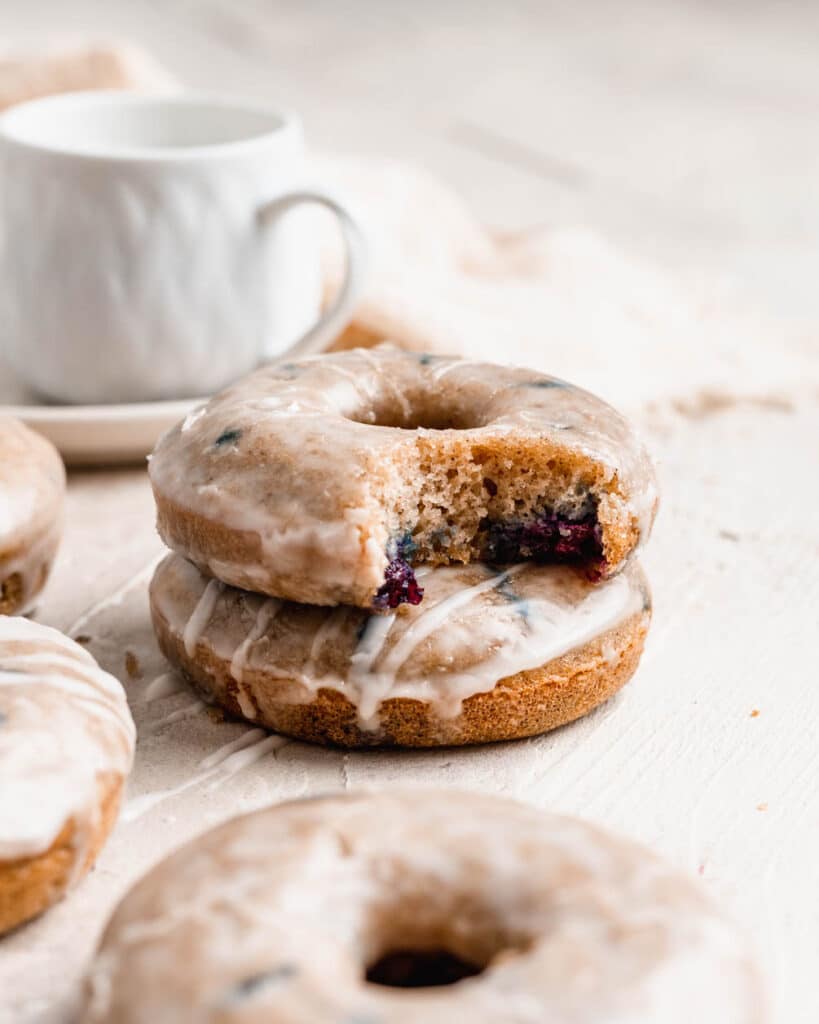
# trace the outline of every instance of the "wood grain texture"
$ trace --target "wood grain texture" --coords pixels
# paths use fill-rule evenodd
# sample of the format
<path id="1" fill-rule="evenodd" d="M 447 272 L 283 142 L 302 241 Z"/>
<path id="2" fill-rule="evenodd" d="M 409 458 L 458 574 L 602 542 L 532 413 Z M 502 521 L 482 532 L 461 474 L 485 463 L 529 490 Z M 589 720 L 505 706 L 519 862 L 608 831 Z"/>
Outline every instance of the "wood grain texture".
<path id="1" fill-rule="evenodd" d="M 37 618 L 88 638 L 88 647 L 127 687 L 140 735 L 127 812 L 92 873 L 68 900 L 4 941 L 0 953 L 0 1022 L 63 1022 L 85 962 L 116 898 L 166 851 L 231 814 L 286 797 L 396 781 L 491 791 L 596 819 L 654 847 L 702 880 L 754 934 L 770 980 L 776 1021 L 801 1024 L 819 1019 L 814 960 L 819 939 L 819 772 L 817 659 L 819 526 L 813 513 L 819 496 L 819 379 L 765 402 L 737 402 L 729 394 L 631 407 L 659 460 L 664 502 L 644 563 L 655 593 L 655 619 L 642 666 L 619 698 L 549 737 L 465 751 L 344 753 L 267 739 L 239 724 L 216 720 L 186 691 L 147 701 L 147 685 L 166 669 L 151 634 L 145 593 L 151 565 L 160 554 L 147 478 L 141 471 L 71 475 L 66 538 Z M 422 163 L 457 186 L 487 221 L 512 228 L 540 223 L 585 224 L 683 274 L 735 277 L 778 317 L 783 339 L 797 320 L 816 321 L 819 248 L 816 38 L 819 10 L 815 5 L 661 3 L 585 4 L 416 2 L 410 5 L 252 0 L 77 0 L 68 7 L 53 0 L 2 1 L 3 33 L 36 42 L 45 35 L 120 33 L 148 45 L 171 70 L 194 85 L 252 95 L 302 111 L 312 139 L 325 148 L 390 155 Z M 764 397 L 773 365 L 759 365 L 759 395 Z"/>

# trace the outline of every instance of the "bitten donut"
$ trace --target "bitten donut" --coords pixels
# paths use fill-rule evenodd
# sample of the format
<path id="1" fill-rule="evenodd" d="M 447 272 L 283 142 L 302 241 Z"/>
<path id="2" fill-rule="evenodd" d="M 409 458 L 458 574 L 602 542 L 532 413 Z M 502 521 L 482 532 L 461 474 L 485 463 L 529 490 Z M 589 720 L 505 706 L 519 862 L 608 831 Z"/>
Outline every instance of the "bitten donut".
<path id="1" fill-rule="evenodd" d="M 158 567 L 149 591 L 153 621 L 162 652 L 206 698 L 255 723 L 301 739 L 344 746 L 432 746 L 505 740 L 541 733 L 585 714 L 621 688 L 637 667 L 650 617 L 650 597 L 643 573 L 635 563 L 613 578 L 594 585 L 570 568 L 522 563 L 501 571 L 479 563 L 419 570 L 428 597 L 423 605 L 381 615 L 352 607 L 325 608 L 286 602 L 238 590 L 204 577 L 194 565 L 173 554 Z"/>
<path id="2" fill-rule="evenodd" d="M 56 630 L 16 617 L 0 617 L 0 934 L 44 911 L 91 867 L 115 821 L 123 783 L 131 768 L 135 733 L 123 690 L 117 679 L 102 671 L 88 652 Z"/>
<path id="3" fill-rule="evenodd" d="M 57 550 L 62 524 L 62 511 L 65 488 L 65 471 L 58 452 L 50 442 L 30 430 L 14 418 L 0 415 L 0 614 L 24 614 L 28 612 L 46 582 Z"/>
<path id="4" fill-rule="evenodd" d="M 225 583 L 303 603 L 384 608 L 421 601 L 424 595 L 412 569 L 419 564 L 538 561 L 576 563 L 596 578 L 615 573 L 649 531 L 657 502 L 651 463 L 626 420 L 599 399 L 564 382 L 532 371 L 380 348 L 339 353 L 266 367 L 220 394 L 164 435 L 149 462 L 161 536 L 168 545 Z"/>
<path id="5" fill-rule="evenodd" d="M 126 897 L 109 922 L 87 980 L 84 1022 L 91 1024 L 154 1024 L 159 1021 L 301 1024 L 713 1024 L 759 1024 L 765 1017 L 760 983 L 743 939 L 695 883 L 641 848 L 576 820 L 488 796 L 421 790 L 317 798 L 278 805 L 232 820 L 198 838 L 155 867 Z"/>

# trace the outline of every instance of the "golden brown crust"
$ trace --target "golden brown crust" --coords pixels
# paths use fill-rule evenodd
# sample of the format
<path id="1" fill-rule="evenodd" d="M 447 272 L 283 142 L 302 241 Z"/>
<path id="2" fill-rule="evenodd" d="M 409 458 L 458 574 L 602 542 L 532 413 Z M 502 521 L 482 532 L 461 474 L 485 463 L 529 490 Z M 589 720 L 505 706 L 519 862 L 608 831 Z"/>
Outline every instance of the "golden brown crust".
<path id="1" fill-rule="evenodd" d="M 359 729 L 355 707 L 340 691 L 321 687 L 313 699 L 305 702 L 306 692 L 297 681 L 277 678 L 248 666 L 244 677 L 258 713 L 251 721 L 280 733 L 311 742 L 348 748 L 379 747 L 430 747 L 484 743 L 538 735 L 579 718 L 614 695 L 632 677 L 641 656 L 651 614 L 644 610 L 587 644 L 543 666 L 500 680 L 493 690 L 467 698 L 457 718 L 439 718 L 428 703 L 400 698 L 386 700 L 379 709 L 380 729 L 376 732 Z M 152 601 L 154 627 L 162 652 L 204 696 L 238 717 L 243 717 L 237 698 L 238 691 L 228 660 L 215 654 L 212 648 L 200 643 L 192 657 L 187 654 L 182 640 Z"/>
<path id="2" fill-rule="evenodd" d="M 116 820 L 124 781 L 121 775 L 107 774 L 99 778 L 99 811 L 90 836 L 83 844 L 77 844 L 77 824 L 73 819 L 69 819 L 49 849 L 41 854 L 20 859 L 0 861 L 0 935 L 39 915 L 60 899 L 69 887 L 82 877 L 93 865 Z M 78 865 L 77 860 L 80 850 L 85 853 L 84 862 Z"/>

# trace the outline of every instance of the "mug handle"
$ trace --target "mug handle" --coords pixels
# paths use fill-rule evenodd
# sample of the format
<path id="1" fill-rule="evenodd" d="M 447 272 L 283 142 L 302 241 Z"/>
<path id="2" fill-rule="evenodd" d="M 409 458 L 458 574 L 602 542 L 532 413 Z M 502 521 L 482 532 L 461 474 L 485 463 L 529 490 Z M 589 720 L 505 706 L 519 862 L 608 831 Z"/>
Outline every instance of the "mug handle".
<path id="1" fill-rule="evenodd" d="M 303 356 L 323 351 L 331 340 L 341 332 L 351 319 L 353 311 L 362 291 L 366 258 L 366 244 L 360 227 L 344 206 L 329 196 L 318 191 L 299 191 L 285 194 L 266 203 L 259 209 L 258 217 L 261 224 L 266 227 L 294 207 L 306 203 L 312 203 L 325 207 L 335 215 L 341 229 L 345 250 L 345 273 L 341 288 L 332 304 L 306 333 L 284 352 L 280 356 Z"/>

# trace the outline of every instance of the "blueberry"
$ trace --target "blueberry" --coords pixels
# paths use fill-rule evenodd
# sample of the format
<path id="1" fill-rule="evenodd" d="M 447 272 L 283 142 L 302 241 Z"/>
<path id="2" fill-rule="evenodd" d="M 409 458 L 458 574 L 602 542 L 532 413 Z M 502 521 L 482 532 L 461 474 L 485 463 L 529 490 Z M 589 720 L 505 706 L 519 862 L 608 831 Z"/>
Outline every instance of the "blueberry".
<path id="1" fill-rule="evenodd" d="M 561 389 L 571 387 L 568 383 L 556 378 L 546 377 L 537 377 L 521 383 L 517 386 L 522 388 L 545 389 Z"/>
<path id="2" fill-rule="evenodd" d="M 224 1003 L 235 1003 L 251 998 L 267 987 L 274 986 L 291 979 L 299 973 L 296 965 L 289 963 L 282 963 L 266 971 L 259 972 L 239 980 L 225 993 Z"/>
<path id="3" fill-rule="evenodd" d="M 495 590 L 509 602 L 524 621 L 528 621 L 529 615 L 529 602 L 515 591 L 511 579 L 507 576 Z"/>
<path id="4" fill-rule="evenodd" d="M 294 381 L 303 371 L 303 367 L 296 363 L 289 362 L 280 364 L 276 367 L 276 379 L 283 381 Z"/>
<path id="5" fill-rule="evenodd" d="M 220 448 L 229 445 L 235 444 L 242 437 L 242 430 L 235 428 L 226 430 L 218 437 L 214 443 L 215 447 Z"/>
<path id="6" fill-rule="evenodd" d="M 602 546 L 602 533 L 595 514 L 590 513 L 575 520 L 545 511 L 533 520 L 491 521 L 486 524 L 487 535 L 483 555 L 484 560 L 500 564 L 509 564 L 525 560 L 551 564 L 557 563 L 580 564 L 586 568 L 590 579 L 600 579 L 605 569 Z"/>
<path id="7" fill-rule="evenodd" d="M 417 551 L 417 545 L 410 531 L 406 531 L 396 537 L 391 538 L 388 543 L 386 552 L 389 559 L 398 559 L 409 560 L 414 556 Z"/>

